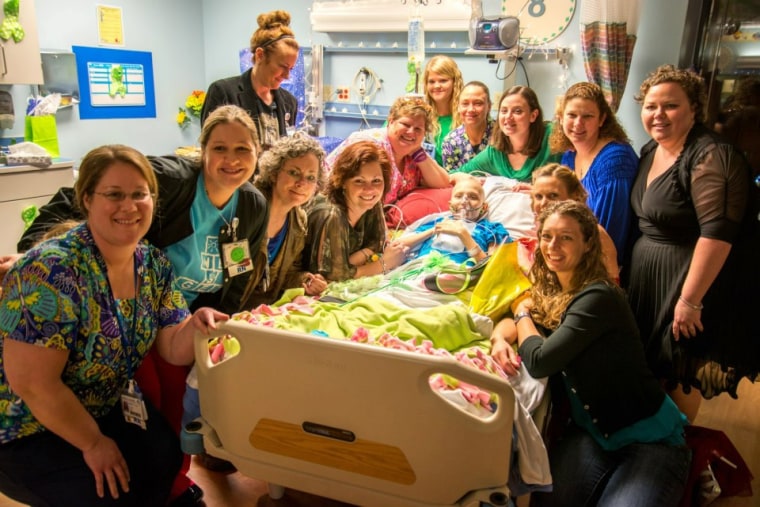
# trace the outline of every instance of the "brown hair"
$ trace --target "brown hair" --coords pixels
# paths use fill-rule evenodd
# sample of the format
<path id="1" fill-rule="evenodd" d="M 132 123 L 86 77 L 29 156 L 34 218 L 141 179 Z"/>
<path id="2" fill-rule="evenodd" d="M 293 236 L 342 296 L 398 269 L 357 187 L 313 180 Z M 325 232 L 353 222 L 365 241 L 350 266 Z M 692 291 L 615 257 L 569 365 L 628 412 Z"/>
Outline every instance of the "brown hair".
<path id="1" fill-rule="evenodd" d="M 383 197 L 390 190 L 391 164 L 386 151 L 372 141 L 358 141 L 347 146 L 338 156 L 333 164 L 333 168 L 330 174 L 325 193 L 330 200 L 344 209 L 347 207 L 343 186 L 346 181 L 358 174 L 364 164 L 375 162 L 380 164 L 384 182 Z"/>
<path id="2" fill-rule="evenodd" d="M 158 193 L 158 183 L 152 165 L 144 155 L 134 148 L 118 144 L 101 146 L 92 150 L 85 155 L 80 164 L 77 179 L 74 186 L 74 203 L 86 218 L 89 212 L 85 206 L 85 197 L 92 196 L 96 187 L 106 171 L 116 162 L 128 164 L 136 168 L 147 182 L 149 192 L 155 197 Z M 154 215 L 158 207 L 154 206 Z"/>
<path id="3" fill-rule="evenodd" d="M 433 108 L 420 96 L 409 95 L 399 97 L 394 101 L 389 110 L 388 121 L 389 124 L 401 117 L 423 117 L 425 120 L 425 128 L 426 134 L 434 136 L 439 128 L 438 123 L 434 115 Z"/>
<path id="4" fill-rule="evenodd" d="M 275 10 L 270 12 L 261 14 L 257 17 L 258 28 L 252 35 L 250 41 L 250 50 L 252 55 L 252 59 L 255 65 L 256 49 L 261 48 L 264 52 L 265 57 L 268 58 L 276 49 L 281 43 L 286 45 L 293 49 L 299 50 L 299 43 L 295 40 L 294 33 L 290 27 L 291 16 L 287 11 L 281 10 Z"/>
<path id="5" fill-rule="evenodd" d="M 549 163 L 535 170 L 532 174 L 532 183 L 535 184 L 538 179 L 544 177 L 552 177 L 558 180 L 564 187 L 570 197 L 577 202 L 585 203 L 588 197 L 588 193 L 581 183 L 574 171 L 567 166 L 557 163 Z"/>
<path id="6" fill-rule="evenodd" d="M 284 164 L 288 160 L 298 158 L 312 153 L 318 161 L 317 184 L 318 189 L 324 178 L 324 166 L 323 162 L 325 154 L 319 142 L 302 132 L 297 132 L 291 136 L 282 137 L 268 150 L 263 153 L 259 161 L 259 173 L 256 178 L 254 184 L 264 195 L 267 200 L 271 199 L 276 182 Z"/>
<path id="7" fill-rule="evenodd" d="M 528 141 L 523 153 L 529 157 L 533 157 L 539 152 L 545 133 L 546 127 L 543 120 L 543 114 L 536 93 L 530 87 L 518 85 L 510 88 L 503 93 L 498 101 L 498 109 L 500 109 L 503 101 L 508 97 L 514 95 L 519 95 L 525 99 L 531 112 L 537 109 L 538 113 L 535 121 L 530 125 Z M 495 148 L 504 153 L 509 154 L 514 153 L 514 149 L 508 136 L 506 136 L 500 128 L 494 128 L 491 140 L 491 145 Z"/>
<path id="8" fill-rule="evenodd" d="M 482 92 L 484 92 L 486 96 L 486 122 L 487 124 L 490 117 L 492 105 L 490 91 L 487 85 L 480 81 L 475 80 L 467 82 L 463 87 L 462 92 L 467 88 L 470 87 L 480 88 Z M 461 116 L 459 112 L 459 104 L 457 104 L 456 113 L 457 124 L 461 124 Z M 461 91 L 460 93 L 460 101 L 461 99 Z"/>
<path id="9" fill-rule="evenodd" d="M 552 330 L 557 328 L 568 305 L 575 295 L 590 284 L 602 281 L 614 286 L 604 265 L 598 222 L 593 213 L 585 204 L 576 201 L 569 200 L 550 203 L 538 216 L 538 229 L 539 247 L 536 251 L 535 260 L 530 272 L 530 278 L 533 285 L 531 289 L 534 306 L 531 312 L 535 321 L 545 327 Z M 555 214 L 572 218 L 579 224 L 583 238 L 589 248 L 574 271 L 570 288 L 563 289 L 555 272 L 549 269 L 541 251 L 541 237 L 545 222 L 549 217 Z"/>
<path id="10" fill-rule="evenodd" d="M 694 108 L 695 120 L 698 124 L 705 121 L 707 97 L 704 81 L 697 73 L 690 70 L 678 69 L 674 66 L 669 64 L 665 64 L 660 66 L 647 76 L 640 86 L 638 94 L 634 98 L 639 104 L 643 104 L 647 93 L 651 87 L 664 83 L 674 83 L 680 86 L 684 91 L 690 104 Z"/>
<path id="11" fill-rule="evenodd" d="M 427 83 L 430 73 L 432 72 L 452 79 L 452 94 L 450 98 L 450 107 L 452 114 L 452 128 L 458 126 L 461 121 L 457 112 L 457 107 L 459 100 L 459 96 L 463 88 L 463 80 L 461 72 L 455 61 L 451 57 L 444 55 L 434 55 L 428 62 L 425 67 L 423 75 L 423 82 L 425 86 L 425 97 L 428 103 L 433 109 L 434 117 L 437 122 L 438 114 L 433 99 L 428 90 Z"/>
<path id="12" fill-rule="evenodd" d="M 614 112 L 607 101 L 601 88 L 596 83 L 580 82 L 570 86 L 561 100 L 555 121 L 557 126 L 553 130 L 549 140 L 551 153 L 560 153 L 573 148 L 573 144 L 565 134 L 561 124 L 565 109 L 570 101 L 576 99 L 581 99 L 593 102 L 599 110 L 601 123 L 599 133 L 599 138 L 610 139 L 623 143 L 631 143 L 625 131 L 618 121 Z"/>

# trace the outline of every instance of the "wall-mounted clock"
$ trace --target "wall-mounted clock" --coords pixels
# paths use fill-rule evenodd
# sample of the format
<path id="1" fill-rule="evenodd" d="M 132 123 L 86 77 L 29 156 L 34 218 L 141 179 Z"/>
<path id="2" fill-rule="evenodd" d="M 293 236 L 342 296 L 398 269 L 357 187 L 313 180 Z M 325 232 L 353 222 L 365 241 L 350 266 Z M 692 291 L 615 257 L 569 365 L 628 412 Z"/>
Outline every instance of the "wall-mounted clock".
<path id="1" fill-rule="evenodd" d="M 572 20 L 576 7 L 576 0 L 502 0 L 502 16 L 510 15 L 519 17 L 520 22 L 521 36 L 521 43 L 529 45 L 540 45 L 552 41 L 562 33 Z"/>

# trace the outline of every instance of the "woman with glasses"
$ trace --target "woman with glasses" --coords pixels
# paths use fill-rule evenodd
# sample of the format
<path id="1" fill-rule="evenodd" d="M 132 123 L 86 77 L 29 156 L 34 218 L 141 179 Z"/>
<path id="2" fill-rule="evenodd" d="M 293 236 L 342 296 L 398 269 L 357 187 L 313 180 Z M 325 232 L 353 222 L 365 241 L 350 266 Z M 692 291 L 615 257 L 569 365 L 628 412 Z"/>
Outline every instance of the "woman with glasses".
<path id="1" fill-rule="evenodd" d="M 0 413 L 0 492 L 28 505 L 141 505 L 162 507 L 166 502 L 183 458 L 177 434 L 138 390 L 134 376 L 149 349 L 171 364 L 186 365 L 193 361 L 193 336 L 196 330 L 208 331 L 227 316 L 209 308 L 199 308 L 192 317 L 177 285 L 171 264 L 162 252 L 142 239 L 152 224 L 158 183 L 149 161 L 136 150 L 119 144 L 92 149 L 82 160 L 73 197 L 85 220 L 64 234 L 40 243 L 17 261 L 5 277 L 0 304 L 0 402 L 4 408 Z"/>
<path id="2" fill-rule="evenodd" d="M 494 121 L 490 118 L 491 102 L 489 89 L 485 84 L 479 81 L 471 81 L 465 85 L 459 97 L 457 112 L 461 124 L 445 136 L 441 147 L 443 163 L 443 167 L 450 172 L 455 171 L 485 149 L 493 133 Z"/>
<path id="3" fill-rule="evenodd" d="M 244 110 L 236 106 L 229 105 L 218 108 L 205 120 L 200 136 L 201 162 L 178 157 L 148 157 L 158 181 L 157 214 L 145 238 L 164 251 L 174 266 L 177 283 L 191 309 L 203 306 L 209 306 L 229 314 L 243 310 L 243 295 L 253 272 L 252 254 L 258 251 L 266 231 L 268 213 L 266 200 L 250 182 L 258 159 L 258 141 L 253 121 Z M 183 411 L 182 402 L 189 367 L 170 365 L 156 354 L 149 354 L 137 374 L 137 380 L 147 396 L 156 401 L 156 405 L 179 433 Z M 72 201 L 70 189 L 62 189 L 49 204 L 41 208 L 39 216 L 25 234 L 21 244 L 33 244 L 50 226 L 70 218 L 82 218 L 81 212 Z M 194 504 L 202 495 L 201 490 L 181 474 L 171 496 L 177 498 L 176 507 Z M 184 472 L 189 468 L 189 459 L 184 466 Z"/>
<path id="4" fill-rule="evenodd" d="M 201 115 L 202 123 L 206 121 L 208 115 L 221 105 L 232 104 L 242 107 L 253 119 L 258 131 L 258 144 L 265 150 L 272 146 L 277 139 L 287 135 L 289 129 L 294 129 L 298 107 L 296 98 L 289 92 L 281 88 L 281 84 L 288 79 L 298 57 L 299 46 L 290 27 L 291 15 L 281 9 L 258 15 L 257 21 L 258 27 L 251 37 L 250 44 L 253 66 L 241 75 L 230 77 L 213 82 L 208 88 Z"/>
<path id="5" fill-rule="evenodd" d="M 307 295 L 318 296 L 328 284 L 321 275 L 307 272 L 303 265 L 303 253 L 307 231 L 307 214 L 303 207 L 314 196 L 324 177 L 324 152 L 319 143 L 307 135 L 299 132 L 289 137 L 282 138 L 269 150 L 263 154 L 259 162 L 259 171 L 254 184 L 267 199 L 269 206 L 269 216 L 267 228 L 267 239 L 253 258 L 254 269 L 243 297 L 243 308 L 250 309 L 262 304 L 270 304 L 276 301 L 287 288 L 302 287 Z"/>
<path id="6" fill-rule="evenodd" d="M 334 161 L 325 192 L 325 199 L 314 206 L 309 212 L 308 229 L 305 254 L 310 272 L 319 274 L 329 281 L 339 281 L 371 275 L 383 274 L 403 263 L 406 257 L 406 247 L 397 242 L 386 243 L 387 230 L 383 216 L 382 201 L 390 186 L 392 167 L 385 149 L 370 141 L 360 141 L 348 145 Z"/>

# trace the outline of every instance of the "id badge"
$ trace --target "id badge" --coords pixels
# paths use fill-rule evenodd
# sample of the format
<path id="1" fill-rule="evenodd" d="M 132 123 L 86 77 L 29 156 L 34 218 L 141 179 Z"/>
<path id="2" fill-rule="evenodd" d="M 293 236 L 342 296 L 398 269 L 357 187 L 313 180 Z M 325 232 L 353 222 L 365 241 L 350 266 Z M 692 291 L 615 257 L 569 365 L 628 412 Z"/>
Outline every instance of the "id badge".
<path id="1" fill-rule="evenodd" d="M 233 277 L 253 270 L 253 265 L 250 253 L 249 246 L 247 241 L 235 241 L 222 244 L 223 263 L 229 277 Z"/>
<path id="2" fill-rule="evenodd" d="M 121 394 L 121 406 L 124 417 L 127 422 L 139 426 L 144 430 L 147 429 L 146 422 L 148 418 L 147 409 L 144 402 L 142 394 L 136 384 L 134 380 L 130 380 L 126 391 Z"/>

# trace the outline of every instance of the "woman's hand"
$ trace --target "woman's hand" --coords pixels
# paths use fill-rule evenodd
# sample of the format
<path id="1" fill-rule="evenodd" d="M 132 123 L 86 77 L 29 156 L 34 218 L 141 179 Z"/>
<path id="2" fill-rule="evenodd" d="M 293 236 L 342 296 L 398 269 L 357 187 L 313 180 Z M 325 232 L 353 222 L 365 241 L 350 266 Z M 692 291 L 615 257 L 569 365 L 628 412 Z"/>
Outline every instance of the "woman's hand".
<path id="1" fill-rule="evenodd" d="M 675 341 L 678 341 L 682 335 L 686 338 L 696 337 L 697 331 L 703 331 L 703 326 L 701 320 L 701 309 L 695 308 L 686 304 L 681 298 L 679 298 L 674 309 L 674 318 L 672 328 Z"/>
<path id="2" fill-rule="evenodd" d="M 11 267 L 18 259 L 22 257 L 22 254 L 12 254 L 8 255 L 0 256 L 0 281 Z"/>
<path id="3" fill-rule="evenodd" d="M 194 312 L 191 319 L 191 323 L 194 328 L 205 334 L 209 334 L 213 330 L 217 329 L 217 322 L 223 322 L 229 319 L 229 315 L 208 307 L 201 307 Z"/>
<path id="4" fill-rule="evenodd" d="M 524 182 L 518 182 L 513 186 L 511 190 L 514 192 L 523 193 L 530 195 L 532 191 L 532 185 L 528 183 Z"/>
<path id="5" fill-rule="evenodd" d="M 399 241 L 393 241 L 388 243 L 383 251 L 383 256 L 381 260 L 384 264 L 385 270 L 390 270 L 399 266 L 405 262 L 409 248 Z"/>
<path id="6" fill-rule="evenodd" d="M 507 375 L 512 376 L 517 375 L 521 363 L 521 359 L 512 345 L 508 343 L 506 339 L 496 337 L 492 335 L 491 340 L 491 355 L 495 361 L 499 364 Z"/>
<path id="7" fill-rule="evenodd" d="M 328 283 L 321 274 L 314 274 L 308 273 L 304 278 L 302 285 L 304 289 L 306 294 L 310 296 L 319 296 L 325 289 Z"/>
<path id="8" fill-rule="evenodd" d="M 130 475 L 127 464 L 115 441 L 101 434 L 91 447 L 82 451 L 84 460 L 93 473 L 98 497 L 103 498 L 105 494 L 105 485 L 107 484 L 111 497 L 115 499 L 119 499 L 119 487 L 124 492 L 129 492 Z"/>

